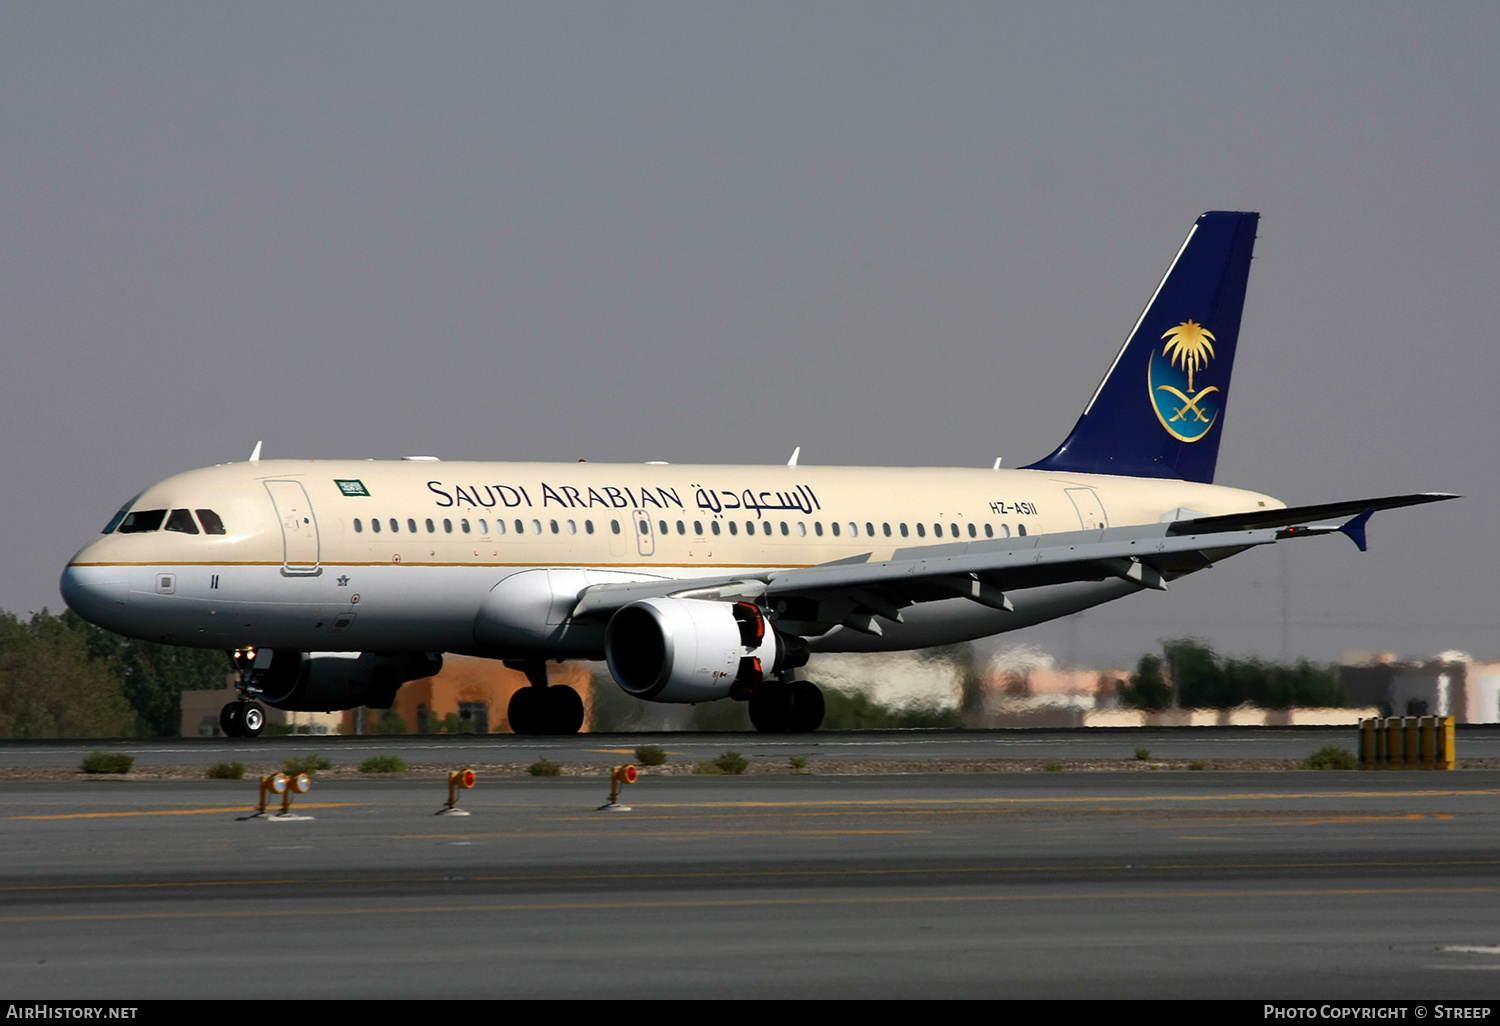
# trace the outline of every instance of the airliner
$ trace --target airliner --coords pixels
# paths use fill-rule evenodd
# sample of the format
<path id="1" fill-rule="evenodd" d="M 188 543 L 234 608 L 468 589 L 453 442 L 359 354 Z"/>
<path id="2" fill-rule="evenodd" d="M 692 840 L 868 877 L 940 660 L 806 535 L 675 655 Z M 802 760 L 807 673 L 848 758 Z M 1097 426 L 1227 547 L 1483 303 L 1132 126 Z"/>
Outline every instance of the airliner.
<path id="1" fill-rule="evenodd" d="M 758 731 L 807 733 L 822 725 L 825 699 L 816 684 L 798 673 L 812 653 L 897 651 L 958 643 L 1019 629 L 1169 584 L 1247 549 L 1340 531 L 1365 549 L 1365 525 L 1372 512 L 1454 497 L 1424 493 L 1291 507 L 1269 495 L 1213 484 L 1259 214 L 1215 210 L 1199 217 L 1068 437 L 1050 455 L 1021 469 L 813 467 L 649 464 L 454 462 L 419 456 L 392 461 L 259 459 L 186 472 L 153 485 L 124 505 L 64 569 L 60 587 L 68 606 L 95 624 L 133 638 L 226 650 L 237 668 L 237 698 L 220 715 L 226 735 L 256 736 L 270 706 L 285 710 L 389 708 L 403 683 L 437 673 L 444 652 L 498 659 L 528 676 L 506 710 L 512 730 L 525 734 L 572 734 L 584 725 L 584 705 L 574 689 L 547 683 L 550 661 L 603 660 L 624 692 L 654 702 L 746 701 Z"/>

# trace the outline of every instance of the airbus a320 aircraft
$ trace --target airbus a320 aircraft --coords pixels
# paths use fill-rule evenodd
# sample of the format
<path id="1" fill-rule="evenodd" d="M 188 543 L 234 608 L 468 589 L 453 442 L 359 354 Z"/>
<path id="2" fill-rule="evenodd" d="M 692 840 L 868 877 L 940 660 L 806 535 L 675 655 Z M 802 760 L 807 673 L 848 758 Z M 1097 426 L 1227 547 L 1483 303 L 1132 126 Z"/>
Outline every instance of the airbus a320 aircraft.
<path id="1" fill-rule="evenodd" d="M 795 674 L 813 652 L 890 651 L 957 643 L 1022 628 L 1169 583 L 1249 548 L 1321 533 L 1343 532 L 1364 549 L 1364 525 L 1373 511 L 1452 497 L 1426 493 L 1289 508 L 1270 496 L 1213 484 L 1258 214 L 1210 211 L 1199 218 L 1068 438 L 1046 458 L 1019 470 L 440 462 L 426 456 L 388 462 L 256 459 L 183 473 L 152 486 L 124 506 L 62 573 L 62 595 L 78 614 L 112 631 L 154 641 L 227 650 L 238 665 L 240 697 L 221 714 L 226 735 L 255 736 L 265 724 L 265 704 L 288 710 L 388 708 L 402 683 L 438 672 L 443 652 L 501 659 L 530 678 L 508 705 L 509 723 L 519 734 L 579 731 L 585 711 L 576 691 L 547 683 L 548 660 L 605 659 L 615 681 L 630 695 L 656 702 L 748 701 L 751 720 L 762 731 L 815 731 L 824 717 L 821 691 Z"/>

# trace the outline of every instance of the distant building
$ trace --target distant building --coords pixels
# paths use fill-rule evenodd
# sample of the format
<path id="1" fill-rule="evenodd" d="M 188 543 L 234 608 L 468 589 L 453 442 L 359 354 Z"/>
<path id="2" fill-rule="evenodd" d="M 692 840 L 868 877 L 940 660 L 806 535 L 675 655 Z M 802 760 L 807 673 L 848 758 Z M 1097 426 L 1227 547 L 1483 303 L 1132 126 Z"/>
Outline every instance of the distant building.
<path id="1" fill-rule="evenodd" d="M 1448 651 L 1422 661 L 1400 661 L 1387 652 L 1369 656 L 1367 661 L 1351 663 L 1346 653 L 1346 664 L 1340 667 L 1340 680 L 1348 693 L 1352 704 L 1378 706 L 1383 715 L 1423 715 L 1452 716 L 1460 723 L 1500 723 L 1500 662 L 1479 662 L 1465 652 Z"/>

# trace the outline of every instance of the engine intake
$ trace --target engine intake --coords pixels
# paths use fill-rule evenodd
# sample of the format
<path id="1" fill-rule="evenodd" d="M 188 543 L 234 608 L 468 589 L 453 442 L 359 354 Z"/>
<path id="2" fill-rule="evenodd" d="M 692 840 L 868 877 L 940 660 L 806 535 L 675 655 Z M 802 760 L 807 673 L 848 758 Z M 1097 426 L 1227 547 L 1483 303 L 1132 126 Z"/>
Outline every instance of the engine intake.
<path id="1" fill-rule="evenodd" d="M 635 602 L 616 611 L 606 630 L 606 658 L 613 678 L 625 692 L 643 699 L 661 702 L 692 703 L 748 694 L 766 676 L 807 662 L 807 644 L 800 638 L 785 638 L 769 627 L 761 610 L 751 603 L 727 603 L 694 599 L 653 598 Z"/>

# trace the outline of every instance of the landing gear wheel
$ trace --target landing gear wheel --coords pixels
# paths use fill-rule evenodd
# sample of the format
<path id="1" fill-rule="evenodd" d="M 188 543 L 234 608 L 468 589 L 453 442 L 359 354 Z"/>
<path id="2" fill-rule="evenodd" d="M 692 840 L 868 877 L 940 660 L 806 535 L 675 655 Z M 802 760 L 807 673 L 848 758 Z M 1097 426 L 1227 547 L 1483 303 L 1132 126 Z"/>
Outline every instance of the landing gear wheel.
<path id="1" fill-rule="evenodd" d="M 544 694 L 548 725 L 547 733 L 560 734 L 577 734 L 583 725 L 586 712 L 581 698 L 575 690 L 565 685 L 555 685 L 547 688 Z"/>
<path id="2" fill-rule="evenodd" d="M 518 689 L 513 695 L 507 709 L 508 720 L 514 733 L 527 735 L 574 734 L 581 729 L 586 714 L 581 697 L 569 686 L 557 685 L 544 688 L 529 686 Z"/>
<path id="3" fill-rule="evenodd" d="M 789 721 L 786 730 L 795 733 L 808 733 L 816 731 L 821 725 L 825 714 L 825 700 L 819 688 L 809 681 L 795 681 L 790 685 L 791 705 Z"/>
<path id="4" fill-rule="evenodd" d="M 519 735 L 530 735 L 540 733 L 538 720 L 541 720 L 542 704 L 539 700 L 539 689 L 532 686 L 526 686 L 518 689 L 512 696 L 507 708 L 507 715 L 512 731 Z"/>
<path id="5" fill-rule="evenodd" d="M 779 681 L 764 681 L 757 688 L 749 703 L 749 714 L 752 723 L 760 733 L 780 733 L 787 732 L 790 718 L 792 695 L 790 687 Z"/>
<path id="6" fill-rule="evenodd" d="M 240 716 L 243 705 L 239 702 L 230 702 L 223 707 L 220 714 L 219 721 L 222 733 L 227 737 L 243 737 Z"/>
<path id="7" fill-rule="evenodd" d="M 251 700 L 243 703 L 238 714 L 239 725 L 243 736 L 248 737 L 258 737 L 266 725 L 266 710 L 259 702 Z"/>

